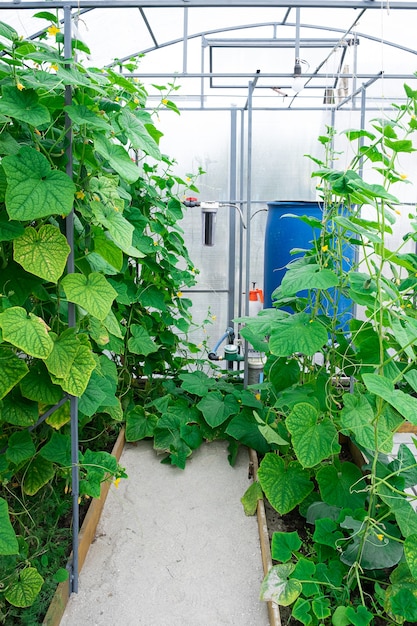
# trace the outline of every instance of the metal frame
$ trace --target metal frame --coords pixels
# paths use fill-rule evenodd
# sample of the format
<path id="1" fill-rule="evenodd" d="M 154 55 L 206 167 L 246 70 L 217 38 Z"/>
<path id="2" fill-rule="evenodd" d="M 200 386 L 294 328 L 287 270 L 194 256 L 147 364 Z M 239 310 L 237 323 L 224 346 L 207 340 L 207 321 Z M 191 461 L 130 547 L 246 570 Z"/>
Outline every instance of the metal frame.
<path id="1" fill-rule="evenodd" d="M 256 44 L 265 47 L 294 47 L 297 56 L 300 46 L 331 48 L 349 46 L 346 38 L 365 10 L 381 10 L 382 6 L 373 0 L 225 0 L 137 0 L 2 0 L 0 10 L 13 9 L 64 9 L 64 50 L 66 58 L 71 58 L 71 29 L 73 10 L 79 15 L 97 8 L 115 9 L 120 8 L 137 8 L 154 44 L 152 48 L 140 52 L 147 52 L 176 43 L 183 43 L 183 70 L 176 78 L 201 78 L 200 108 L 191 109 L 204 111 L 204 80 L 218 78 L 241 78 L 247 81 L 247 101 L 244 107 L 215 107 L 208 110 L 230 110 L 230 175 L 229 192 L 231 204 L 246 205 L 246 238 L 244 243 L 243 231 L 240 227 L 239 248 L 240 268 L 238 290 L 239 295 L 243 290 L 243 273 L 245 278 L 245 292 L 250 292 L 250 231 L 252 208 L 252 168 L 253 112 L 257 110 L 275 110 L 255 106 L 253 100 L 256 89 L 266 89 L 257 84 L 260 77 L 292 79 L 293 74 L 214 73 L 204 71 L 204 47 L 229 47 L 236 44 L 247 47 L 256 45 L 247 40 L 207 39 L 208 32 L 188 35 L 188 11 L 193 8 L 232 8 L 255 7 L 286 8 L 287 12 L 281 25 L 296 27 L 296 36 L 294 40 L 256 40 Z M 70 566 L 70 593 L 78 591 L 79 474 L 78 465 L 78 399 L 70 396 L 73 518 L 73 554 Z M 158 43 L 145 13 L 144 8 L 183 8 L 183 38 L 170 42 Z M 316 8 L 359 9 L 360 13 L 347 31 L 300 23 L 300 8 Z M 349 103 L 356 111 L 355 98 L 360 95 L 361 127 L 365 119 L 367 88 L 383 75 L 345 74 L 338 72 L 334 79 L 352 78 L 356 81 L 365 80 L 363 84 L 335 107 L 294 107 L 275 109 L 283 112 L 289 110 L 331 110 L 333 126 L 337 111 Z M 236 299 L 235 256 L 236 252 L 236 224 L 235 211 L 231 208 L 229 226 L 228 306 L 228 324 L 233 319 Z M 197 37 L 202 37 L 201 73 L 187 73 L 188 41 Z M 342 36 L 337 40 L 300 40 L 300 26 L 340 32 Z M 72 211 L 66 220 L 66 234 L 71 250 L 67 266 L 68 273 L 74 272 L 74 215 Z M 417 10 L 417 0 L 390 0 L 389 10 Z M 69 141 L 67 173 L 72 178 L 72 138 L 70 121 L 67 116 L 65 126 Z M 154 74 L 134 74 L 142 79 L 172 78 L 172 73 L 161 73 Z M 69 304 L 69 326 L 75 326 L 76 319 L 75 305 Z M 325 61 L 314 72 L 304 75 L 308 82 L 322 77 L 319 72 Z M 417 51 L 385 40 L 384 45 L 393 46 L 414 55 Z M 296 24 L 287 23 L 287 18 L 292 8 L 296 9 Z M 67 105 L 71 103 L 72 87 L 66 86 L 65 99 Z M 384 78 L 411 79 L 415 75 L 395 74 Z M 231 28 L 213 30 L 210 34 L 225 32 Z M 361 32 L 356 36 L 379 40 Z M 265 24 L 254 24 L 235 28 L 248 28 Z M 244 175 L 245 158 L 247 171 L 246 186 Z M 241 300 L 239 296 L 238 313 L 241 314 Z M 245 251 L 245 271 L 243 272 L 243 253 Z M 279 23 L 270 23 L 275 30 Z M 245 313 L 249 311 L 247 303 Z"/>

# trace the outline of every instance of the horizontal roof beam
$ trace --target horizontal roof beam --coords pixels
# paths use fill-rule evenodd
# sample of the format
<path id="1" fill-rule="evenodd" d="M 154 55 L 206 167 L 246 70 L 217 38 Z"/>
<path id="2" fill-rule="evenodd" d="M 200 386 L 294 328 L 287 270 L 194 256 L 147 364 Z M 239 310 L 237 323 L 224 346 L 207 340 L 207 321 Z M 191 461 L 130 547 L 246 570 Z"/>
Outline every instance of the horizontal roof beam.
<path id="1" fill-rule="evenodd" d="M 166 8 L 177 7 L 181 8 L 222 7 L 265 7 L 278 8 L 283 7 L 328 8 L 381 9 L 381 4 L 375 0 L 96 0 L 3 0 L 0 5 L 0 9 L 41 9 L 67 7 L 76 9 L 89 8 Z M 403 9 L 417 9 L 417 2 L 413 0 L 391 0 L 389 10 Z"/>
<path id="2" fill-rule="evenodd" d="M 228 48 L 294 48 L 295 43 L 295 39 L 270 38 L 272 39 L 214 39 L 204 38 L 204 43 L 210 47 L 221 48 L 223 47 Z M 305 48 L 324 48 L 347 47 L 351 43 L 349 40 L 333 39 L 319 39 L 309 38 L 299 40 L 300 47 Z M 357 45 L 358 40 L 354 40 Z"/>

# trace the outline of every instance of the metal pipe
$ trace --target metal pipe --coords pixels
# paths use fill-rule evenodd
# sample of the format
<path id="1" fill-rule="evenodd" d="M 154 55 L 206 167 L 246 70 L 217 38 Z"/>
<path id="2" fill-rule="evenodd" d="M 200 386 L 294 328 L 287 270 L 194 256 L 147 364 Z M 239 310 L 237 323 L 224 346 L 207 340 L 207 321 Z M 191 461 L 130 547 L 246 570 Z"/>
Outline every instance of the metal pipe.
<path id="1" fill-rule="evenodd" d="M 29 9 L 84 8 L 127 8 L 150 7 L 155 8 L 184 7 L 184 0 L 46 0 L 42 1 L 36 0 L 24 0 L 18 4 L 18 9 Z M 373 10 L 381 10 L 381 5 L 373 0 L 227 0 L 227 7 L 262 7 L 283 8 L 294 7 L 317 8 L 345 8 Z M 187 7 L 225 7 L 224 0 L 187 0 Z M 400 0 L 391 0 L 389 7 L 390 11 L 395 10 L 417 9 L 416 1 Z M 1 8 L 8 9 L 17 9 L 16 1 L 7 1 L 3 0 Z"/>
<path id="2" fill-rule="evenodd" d="M 244 130 L 245 128 L 245 114 L 244 110 L 241 110 L 240 139 L 240 177 L 239 196 L 242 202 L 244 195 L 244 178 L 245 134 Z M 238 307 L 238 316 L 242 317 L 242 307 L 243 285 L 243 229 L 240 229 L 239 234 L 239 279 L 238 292 L 239 296 Z"/>
<path id="3" fill-rule="evenodd" d="M 79 561 L 78 554 L 79 532 L 79 465 L 78 450 L 79 446 L 78 427 L 78 398 L 70 395 L 71 453 L 72 503 L 72 560 L 70 566 L 69 593 L 78 593 L 78 569 Z M 66 218 L 66 236 L 70 251 L 67 263 L 67 274 L 75 273 L 74 247 L 74 208 Z M 66 6 L 64 10 L 64 57 L 69 60 L 72 56 L 72 21 L 71 6 Z M 65 113 L 65 128 L 67 140 L 66 154 L 67 158 L 66 172 L 69 177 L 73 178 L 73 142 L 71 121 L 67 113 Z M 68 327 L 76 327 L 76 308 L 74 303 L 68 302 Z M 65 106 L 72 106 L 72 85 L 65 85 Z"/>
<path id="4" fill-rule="evenodd" d="M 233 208 L 229 211 L 229 241 L 228 264 L 228 303 L 227 322 L 228 326 L 233 326 L 233 319 L 235 315 L 236 285 L 236 271 L 235 267 L 236 253 L 236 214 Z M 237 112 L 235 108 L 232 108 L 230 118 L 230 162 L 229 175 L 230 179 L 229 186 L 229 196 L 233 205 L 236 202 L 237 196 L 237 182 L 236 178 L 237 164 Z"/>
<path id="5" fill-rule="evenodd" d="M 184 7 L 183 12 L 183 73 L 186 74 L 187 72 L 188 46 L 188 7 Z"/>

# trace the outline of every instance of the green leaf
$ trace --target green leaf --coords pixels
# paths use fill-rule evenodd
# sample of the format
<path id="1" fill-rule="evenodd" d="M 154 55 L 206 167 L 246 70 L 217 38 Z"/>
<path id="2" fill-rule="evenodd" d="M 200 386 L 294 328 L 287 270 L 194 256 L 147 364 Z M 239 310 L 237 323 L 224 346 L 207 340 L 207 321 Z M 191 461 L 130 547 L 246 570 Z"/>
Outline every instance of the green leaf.
<path id="1" fill-rule="evenodd" d="M 128 341 L 128 348 L 130 352 L 146 356 L 157 351 L 158 350 L 158 346 L 149 335 L 146 329 L 134 323 L 130 328 L 131 336 Z"/>
<path id="2" fill-rule="evenodd" d="M 392 451 L 393 439 L 393 434 L 382 414 L 376 421 L 372 406 L 364 395 L 359 394 L 343 394 L 343 408 L 341 412 L 341 426 L 344 430 L 345 434 L 353 434 L 356 442 L 360 445 L 369 450 L 377 449 L 388 454 Z"/>
<path id="3" fill-rule="evenodd" d="M 303 354 L 311 356 L 317 352 L 326 344 L 328 337 L 325 327 L 317 320 L 312 319 L 307 313 L 298 313 L 276 322 L 273 326 L 269 342 L 270 352 L 277 356 L 287 356 L 299 352 Z"/>
<path id="4" fill-rule="evenodd" d="M 0 327 L 2 328 L 4 340 L 19 348 L 27 354 L 34 357 L 44 359 L 51 353 L 53 346 L 53 342 L 48 333 L 45 322 L 40 318 L 20 307 L 10 307 L 0 314 Z"/>
<path id="5" fill-rule="evenodd" d="M 312 604 L 313 611 L 317 618 L 321 620 L 325 619 L 331 616 L 330 599 L 323 596 L 313 599 Z"/>
<path id="6" fill-rule="evenodd" d="M 42 577 L 34 567 L 28 567 L 19 572 L 18 580 L 13 582 L 7 589 L 5 596 L 8 602 L 14 606 L 24 608 L 32 605 L 33 604 L 41 589 L 44 581 Z"/>
<path id="7" fill-rule="evenodd" d="M 73 329 L 68 329 L 60 336 L 55 339 L 50 357 L 46 359 L 45 363 L 49 371 L 53 376 L 54 382 L 60 385 L 65 392 L 78 397 L 82 395 L 86 388 L 92 372 L 96 368 L 96 363 L 89 345 L 82 344 L 76 336 Z"/>
<path id="8" fill-rule="evenodd" d="M 405 540 L 404 547 L 404 552 L 407 564 L 413 577 L 417 580 L 417 534 L 413 534 L 408 536 Z"/>
<path id="9" fill-rule="evenodd" d="M 311 289 L 328 289 L 337 286 L 339 282 L 338 276 L 332 271 L 328 269 L 321 269 L 319 265 L 311 264 L 295 268 L 291 268 L 285 273 L 280 286 L 280 296 L 285 297 L 296 295 L 300 291 Z"/>
<path id="10" fill-rule="evenodd" d="M 396 472 L 404 481 L 404 488 L 414 487 L 417 483 L 417 465 L 413 453 L 407 444 L 401 443 L 395 458 L 389 463 L 388 467 L 389 471 Z"/>
<path id="11" fill-rule="evenodd" d="M 334 465 L 325 466 L 318 471 L 316 476 L 319 486 L 321 497 L 325 503 L 342 508 L 349 508 L 354 509 L 363 507 L 367 496 L 365 491 L 366 485 L 362 473 L 359 468 L 352 463 L 348 462 L 343 462 L 339 471 Z"/>
<path id="12" fill-rule="evenodd" d="M 133 183 L 137 181 L 140 175 L 139 167 L 134 163 L 123 146 L 113 143 L 103 135 L 95 134 L 94 137 L 94 145 L 95 149 L 121 177 L 124 180 L 129 183 Z"/>
<path id="13" fill-rule="evenodd" d="M 263 493 L 259 483 L 255 480 L 249 487 L 244 494 L 241 499 L 242 504 L 244 509 L 245 515 L 250 516 L 254 515 L 257 511 L 258 501 L 263 499 Z"/>
<path id="14" fill-rule="evenodd" d="M 158 160 L 161 160 L 161 154 L 158 146 L 155 140 L 149 133 L 145 125 L 125 106 L 118 117 L 118 121 L 122 129 L 124 130 L 134 149 L 143 151 L 150 156 Z"/>
<path id="15" fill-rule="evenodd" d="M 315 523 L 315 528 L 313 536 L 313 540 L 317 543 L 335 548 L 338 540 L 344 537 L 343 533 L 339 530 L 337 530 L 338 526 L 332 519 L 326 518 L 321 519 L 317 519 Z"/>
<path id="16" fill-rule="evenodd" d="M 398 528 L 392 524 L 386 522 L 378 528 L 376 526 L 369 532 L 365 522 L 357 520 L 348 515 L 339 525 L 343 528 L 352 529 L 351 541 L 343 551 L 340 557 L 341 561 L 350 566 L 357 562 L 362 568 L 370 570 L 377 569 L 383 570 L 397 565 L 403 556 L 403 547 L 401 542 L 399 541 L 400 533 Z"/>
<path id="17" fill-rule="evenodd" d="M 122 270 L 123 260 L 123 254 L 121 249 L 112 241 L 108 238 L 101 228 L 97 227 L 92 227 L 92 232 L 94 244 L 94 251 L 98 254 L 108 263 L 118 271 Z M 108 222 L 106 227 L 110 227 L 109 233 L 112 234 L 111 231 L 114 223 Z M 130 247 L 131 239 L 129 245 Z"/>
<path id="18" fill-rule="evenodd" d="M 292 442 L 297 458 L 303 467 L 313 467 L 322 461 L 322 460 L 340 452 L 340 446 L 338 442 L 337 430 L 329 418 L 324 418 L 319 422 L 319 416 L 318 412 L 311 404 L 305 403 L 296 404 L 286 421 L 286 426 L 292 436 Z"/>
<path id="19" fill-rule="evenodd" d="M 71 105 L 64 107 L 64 111 L 68 114 L 73 123 L 79 126 L 85 126 L 90 129 L 99 130 L 110 131 L 112 126 L 102 117 L 84 105 Z"/>
<path id="20" fill-rule="evenodd" d="M 348 626 L 351 624 L 350 620 L 347 616 L 346 613 L 347 611 L 347 607 L 343 606 L 338 606 L 334 612 L 333 616 L 332 617 L 332 626 Z"/>
<path id="21" fill-rule="evenodd" d="M 391 608 L 395 616 L 403 618 L 409 622 L 414 623 L 417 621 L 417 598 L 412 594 L 408 588 L 401 588 L 391 599 Z"/>
<path id="22" fill-rule="evenodd" d="M 391 149 L 396 152 L 404 152 L 409 153 L 414 151 L 413 144 L 412 140 L 404 140 L 392 141 L 386 138 L 385 138 L 384 142 L 385 146 Z"/>
<path id="23" fill-rule="evenodd" d="M 34 364 L 29 372 L 22 380 L 20 385 L 21 393 L 25 398 L 47 405 L 55 405 L 62 397 L 62 391 L 60 387 L 52 383 L 49 375 L 43 362 L 39 361 Z"/>
<path id="24" fill-rule="evenodd" d="M 182 373 L 178 376 L 181 381 L 182 379 L 181 388 L 190 393 L 194 395 L 202 396 L 206 395 L 213 384 L 213 379 L 209 377 L 206 373 L 197 370 L 193 372 Z"/>
<path id="25" fill-rule="evenodd" d="M 8 116 L 29 124 L 34 127 L 41 126 L 50 122 L 50 114 L 48 108 L 39 102 L 38 96 L 35 90 L 29 89 L 19 90 L 17 87 L 4 85 L 2 91 L 2 97 L 0 100 L 0 114 Z"/>
<path id="26" fill-rule="evenodd" d="M 289 578 L 294 569 L 294 565 L 289 563 L 272 566 L 262 582 L 260 594 L 261 600 L 274 602 L 282 606 L 288 606 L 294 602 L 300 594 L 302 590 L 302 584 L 297 580 L 293 580 Z"/>
<path id="27" fill-rule="evenodd" d="M 68 300 L 80 306 L 92 315 L 100 320 L 104 320 L 110 311 L 113 301 L 117 295 L 117 293 L 104 277 L 96 271 L 86 276 L 79 274 L 69 274 L 64 277 L 61 282 Z"/>
<path id="28" fill-rule="evenodd" d="M 94 415 L 102 404 L 104 404 L 107 396 L 106 392 L 103 388 L 104 383 L 103 377 L 98 375 L 95 369 L 91 375 L 86 388 L 84 392 L 79 399 L 78 407 L 80 412 L 89 417 Z"/>
<path id="29" fill-rule="evenodd" d="M 388 379 L 381 375 L 371 374 L 362 374 L 363 381 L 370 392 L 380 397 L 393 406 L 402 416 L 413 424 L 417 424 L 417 399 L 407 394 L 400 390 L 394 389 L 394 384 Z"/>
<path id="30" fill-rule="evenodd" d="M 270 451 L 271 447 L 268 441 L 267 436 L 271 435 L 271 439 L 280 439 L 279 434 L 261 420 L 261 423 L 264 424 L 264 431 L 256 416 L 256 412 L 245 408 L 233 416 L 227 426 L 225 433 L 235 439 L 240 443 L 249 447 L 262 454 Z"/>
<path id="31" fill-rule="evenodd" d="M 350 621 L 353 626 L 368 626 L 374 618 L 373 614 L 367 610 L 364 606 L 360 605 L 355 609 L 352 607 L 347 607 L 346 612 L 346 616 Z"/>
<path id="32" fill-rule="evenodd" d="M 64 568 L 60 568 L 54 573 L 53 577 L 53 581 L 57 583 L 65 582 L 69 577 L 69 571 Z"/>
<path id="33" fill-rule="evenodd" d="M 107 206 L 99 202 L 94 202 L 91 205 L 95 218 L 103 227 L 107 229 L 115 244 L 125 251 L 128 252 L 132 246 L 132 239 L 134 230 L 134 226 L 119 212 L 110 206 Z"/>
<path id="34" fill-rule="evenodd" d="M 191 423 L 180 425 L 180 434 L 181 438 L 190 449 L 193 450 L 199 448 L 203 441 L 203 437 L 201 428 L 199 424 Z"/>
<path id="35" fill-rule="evenodd" d="M 34 495 L 55 476 L 55 472 L 52 463 L 37 455 L 30 463 L 25 474 L 23 485 L 23 491 L 28 495 Z"/>
<path id="36" fill-rule="evenodd" d="M 11 41 L 15 41 L 19 39 L 19 36 L 16 30 L 7 24 L 3 22 L 0 21 L 0 36 L 5 38 Z"/>
<path id="37" fill-rule="evenodd" d="M 1 416 L 2 420 L 10 424 L 22 427 L 32 426 L 37 420 L 39 416 L 38 408 L 38 404 L 20 396 L 19 394 L 13 391 L 4 398 L 1 410 Z"/>
<path id="38" fill-rule="evenodd" d="M 24 360 L 18 357 L 12 350 L 2 346 L 0 348 L 0 400 L 5 397 L 8 392 L 26 375 L 29 370 Z"/>
<path id="39" fill-rule="evenodd" d="M 0 215 L 0 241 L 10 241 L 15 239 L 20 236 L 24 233 L 24 229 L 23 225 L 19 222 L 14 220 L 9 220 L 9 219 L 4 209 Z"/>
<path id="40" fill-rule="evenodd" d="M 267 453 L 263 459 L 260 465 L 258 473 L 258 478 L 262 488 L 271 505 L 281 514 L 287 513 L 293 509 L 305 499 L 310 494 L 314 487 L 308 471 L 303 469 L 299 463 L 295 461 L 291 462 L 286 466 L 284 459 L 273 453 Z"/>
<path id="41" fill-rule="evenodd" d="M 40 227 L 37 232 L 32 226 L 26 228 L 24 234 L 20 237 L 14 240 L 13 246 L 14 250 L 14 259 L 18 263 L 27 271 L 48 281 L 56 283 L 64 271 L 67 259 L 70 252 L 70 248 L 65 237 L 56 226 L 48 224 Z"/>
<path id="42" fill-rule="evenodd" d="M 149 413 L 141 406 L 137 405 L 130 411 L 126 414 L 126 431 L 125 433 L 126 441 L 138 441 L 148 437 L 152 437 L 158 421 L 156 415 Z"/>
<path id="43" fill-rule="evenodd" d="M 9 438 L 6 456 L 9 462 L 19 465 L 23 461 L 34 456 L 36 449 L 31 436 L 27 430 L 14 432 Z"/>
<path id="44" fill-rule="evenodd" d="M 293 552 L 297 552 L 302 545 L 302 542 L 297 531 L 291 532 L 274 532 L 272 536 L 271 547 L 271 553 L 272 559 L 283 562 L 289 561 L 291 559 Z"/>
<path id="45" fill-rule="evenodd" d="M 227 395 L 223 397 L 221 393 L 217 391 L 213 391 L 208 393 L 197 405 L 197 407 L 203 414 L 205 420 L 212 428 L 216 428 L 222 424 L 232 415 L 239 412 L 239 405 L 233 396 Z"/>
<path id="46" fill-rule="evenodd" d="M 53 432 L 49 441 L 40 449 L 39 454 L 48 461 L 55 463 L 67 468 L 71 466 L 71 439 L 69 435 L 66 435 L 55 432 Z"/>
<path id="47" fill-rule="evenodd" d="M 47 159 L 35 149 L 28 146 L 23 146 L 18 154 L 4 157 L 2 161 L 2 165 L 6 173 L 8 183 L 6 193 L 6 208 L 10 218 L 20 221 L 31 221 L 56 214 L 64 216 L 68 215 L 72 208 L 75 189 L 75 185 L 66 173 L 52 169 Z"/>
<path id="48" fill-rule="evenodd" d="M 313 618 L 310 613 L 311 609 L 311 604 L 308 600 L 298 597 L 292 609 L 291 614 L 294 619 L 297 620 L 306 626 L 310 626 L 313 622 Z"/>
<path id="49" fill-rule="evenodd" d="M 17 538 L 10 521 L 8 510 L 8 505 L 6 500 L 0 497 L 0 555 L 4 555 L 4 556 L 17 554 L 19 552 L 19 548 Z"/>

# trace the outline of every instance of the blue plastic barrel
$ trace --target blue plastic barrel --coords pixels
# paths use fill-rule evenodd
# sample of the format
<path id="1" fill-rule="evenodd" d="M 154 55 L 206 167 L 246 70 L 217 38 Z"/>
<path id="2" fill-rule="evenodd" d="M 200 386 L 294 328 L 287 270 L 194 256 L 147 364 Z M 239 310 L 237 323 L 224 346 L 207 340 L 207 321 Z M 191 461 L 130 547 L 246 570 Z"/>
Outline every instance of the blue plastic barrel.
<path id="1" fill-rule="evenodd" d="M 293 255 L 289 253 L 293 248 L 311 249 L 314 234 L 313 229 L 306 223 L 292 217 L 282 217 L 288 214 L 313 217 L 321 220 L 322 212 L 320 205 L 316 202 L 298 201 L 277 201 L 268 203 L 268 213 L 265 236 L 264 251 L 264 308 L 272 307 L 272 293 L 280 285 L 287 268 L 288 263 L 303 253 Z M 351 317 L 352 302 L 347 298 L 342 297 L 339 300 L 339 315 L 342 315 L 342 325 Z M 344 261 L 343 263 L 345 271 L 349 270 L 352 264 L 353 254 L 353 248 L 343 250 Z"/>

